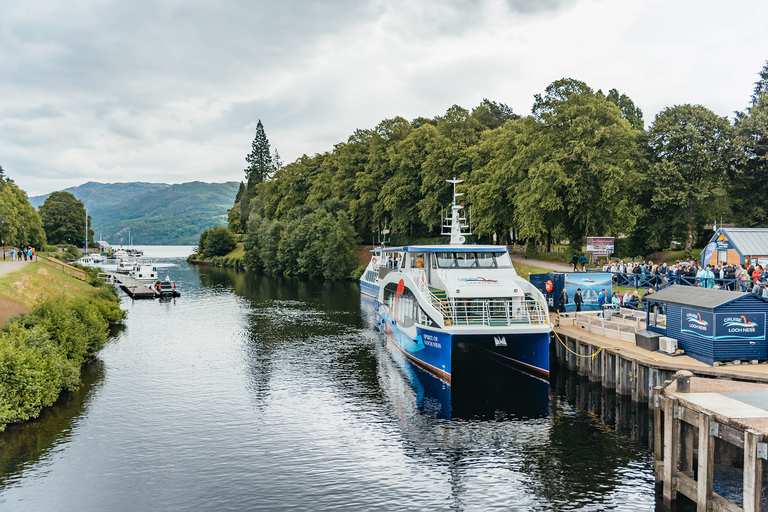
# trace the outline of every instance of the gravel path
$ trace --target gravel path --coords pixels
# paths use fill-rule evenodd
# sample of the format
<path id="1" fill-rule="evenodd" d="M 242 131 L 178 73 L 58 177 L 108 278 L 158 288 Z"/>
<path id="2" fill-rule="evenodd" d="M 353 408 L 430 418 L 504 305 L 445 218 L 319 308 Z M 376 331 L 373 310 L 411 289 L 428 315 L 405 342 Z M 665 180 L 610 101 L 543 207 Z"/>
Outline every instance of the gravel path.
<path id="1" fill-rule="evenodd" d="M 24 266 L 24 265 L 30 261 L 26 261 L 17 259 L 15 261 L 11 261 L 10 256 L 6 256 L 4 261 L 0 255 L 0 275 L 16 270 Z"/>
<path id="2" fill-rule="evenodd" d="M 555 262 L 527 259 L 523 258 L 523 256 L 519 254 L 510 254 L 513 263 L 517 262 L 542 268 L 565 272 L 572 272 L 573 268 L 571 265 Z"/>

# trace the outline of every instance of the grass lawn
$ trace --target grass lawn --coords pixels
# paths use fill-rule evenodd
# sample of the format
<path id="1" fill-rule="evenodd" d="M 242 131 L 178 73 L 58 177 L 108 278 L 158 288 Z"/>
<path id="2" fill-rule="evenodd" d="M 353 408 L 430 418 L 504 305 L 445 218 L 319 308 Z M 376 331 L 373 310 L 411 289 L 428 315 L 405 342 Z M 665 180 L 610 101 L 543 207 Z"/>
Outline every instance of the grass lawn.
<path id="1" fill-rule="evenodd" d="M 0 276 L 0 325 L 4 324 L 7 320 L 13 316 L 30 311 L 38 300 L 45 298 L 63 295 L 69 299 L 93 294 L 95 289 L 87 283 L 78 280 L 42 262 L 31 262 L 20 269 Z"/>

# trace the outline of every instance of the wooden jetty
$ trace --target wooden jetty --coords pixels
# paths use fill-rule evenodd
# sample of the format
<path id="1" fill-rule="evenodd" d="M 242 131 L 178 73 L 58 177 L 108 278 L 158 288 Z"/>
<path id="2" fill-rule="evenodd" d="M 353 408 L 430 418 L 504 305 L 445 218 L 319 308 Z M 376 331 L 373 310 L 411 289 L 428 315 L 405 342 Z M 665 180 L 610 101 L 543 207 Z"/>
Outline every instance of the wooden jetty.
<path id="1" fill-rule="evenodd" d="M 656 482 L 663 484 L 663 500 L 670 503 L 680 493 L 696 503 L 698 511 L 762 511 L 763 463 L 768 457 L 768 445 L 763 441 L 768 435 L 768 385 L 742 382 L 695 378 L 688 371 L 680 371 L 674 381 L 668 381 L 656 389 L 654 395 L 654 412 L 655 426 L 654 447 Z M 742 508 L 713 492 L 714 469 L 717 458 L 724 460 L 742 460 Z"/>
<path id="2" fill-rule="evenodd" d="M 617 394 L 628 396 L 638 403 L 647 402 L 654 414 L 654 449 L 656 482 L 663 487 L 663 500 L 671 503 L 680 494 L 692 500 L 700 511 L 760 511 L 765 461 L 768 457 L 768 396 L 768 364 L 736 364 L 713 366 L 684 355 L 672 355 L 639 347 L 626 336 L 601 335 L 607 327 L 599 322 L 570 314 L 566 317 L 552 317 L 556 325 L 552 349 L 560 364 L 607 388 L 614 388 Z M 714 469 L 717 465 L 742 466 L 743 482 L 741 507 L 714 492 Z"/>
<path id="3" fill-rule="evenodd" d="M 105 273 L 109 280 L 115 284 L 133 299 L 155 298 L 156 294 L 152 287 L 153 283 L 145 281 L 139 281 L 129 275 L 113 272 L 105 272 Z"/>

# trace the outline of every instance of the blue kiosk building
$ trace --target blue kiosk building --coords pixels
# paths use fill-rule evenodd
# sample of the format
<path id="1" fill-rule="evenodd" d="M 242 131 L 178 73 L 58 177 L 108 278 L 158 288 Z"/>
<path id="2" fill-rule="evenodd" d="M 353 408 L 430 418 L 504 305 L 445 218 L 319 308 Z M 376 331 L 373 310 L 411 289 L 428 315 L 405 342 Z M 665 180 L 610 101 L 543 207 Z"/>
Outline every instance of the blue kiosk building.
<path id="1" fill-rule="evenodd" d="M 740 360 L 755 360 L 764 361 L 768 359 L 768 341 L 766 337 L 766 317 L 768 313 L 768 301 L 755 294 L 698 287 L 677 285 L 661 290 L 646 297 L 647 319 L 647 330 L 677 340 L 678 346 L 690 356 L 705 363 Z M 666 315 L 659 314 L 662 308 Z"/>

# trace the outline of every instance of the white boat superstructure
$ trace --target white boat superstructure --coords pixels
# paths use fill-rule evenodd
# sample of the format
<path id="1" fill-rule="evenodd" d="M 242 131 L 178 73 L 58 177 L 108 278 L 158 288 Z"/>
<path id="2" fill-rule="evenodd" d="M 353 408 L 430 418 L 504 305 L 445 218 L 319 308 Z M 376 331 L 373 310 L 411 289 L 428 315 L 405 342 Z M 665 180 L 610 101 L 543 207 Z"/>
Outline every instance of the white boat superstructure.
<path id="1" fill-rule="evenodd" d="M 156 281 L 158 278 L 157 269 L 153 264 L 151 258 L 142 256 L 135 261 L 135 269 L 129 274 L 137 280 Z"/>

